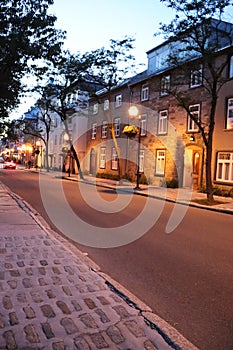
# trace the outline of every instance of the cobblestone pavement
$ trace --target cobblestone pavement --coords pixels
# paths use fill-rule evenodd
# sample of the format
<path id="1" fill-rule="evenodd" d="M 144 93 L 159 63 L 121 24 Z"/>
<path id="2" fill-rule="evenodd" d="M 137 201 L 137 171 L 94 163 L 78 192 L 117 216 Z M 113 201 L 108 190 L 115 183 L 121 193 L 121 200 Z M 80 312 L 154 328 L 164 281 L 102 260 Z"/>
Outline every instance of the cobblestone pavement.
<path id="1" fill-rule="evenodd" d="M 0 350 L 29 350 L 33 349 L 58 350 L 120 349 L 129 350 L 168 350 L 172 349 L 193 350 L 198 349 L 190 343 L 151 312 L 149 308 L 136 302 L 126 302 L 130 298 L 122 298 L 111 285 L 107 282 L 108 278 L 93 268 L 91 262 L 78 250 L 71 245 L 68 241 L 42 226 L 36 215 L 18 198 L 13 195 L 0 183 L 0 297 L 1 301 L 0 316 Z M 163 331 L 157 324 L 163 325 Z"/>

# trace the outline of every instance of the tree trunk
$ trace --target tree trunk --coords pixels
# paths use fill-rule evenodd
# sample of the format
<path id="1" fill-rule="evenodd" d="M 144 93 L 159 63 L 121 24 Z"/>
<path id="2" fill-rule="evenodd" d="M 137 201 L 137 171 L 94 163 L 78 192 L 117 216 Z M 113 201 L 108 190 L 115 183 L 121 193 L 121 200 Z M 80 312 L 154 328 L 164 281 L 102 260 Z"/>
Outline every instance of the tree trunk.
<path id="1" fill-rule="evenodd" d="M 119 182 L 121 179 L 121 171 L 120 156 L 120 151 L 115 135 L 114 125 L 113 123 L 111 130 L 111 132 L 113 140 L 117 155 L 118 171 Z"/>
<path id="2" fill-rule="evenodd" d="M 81 179 L 84 179 L 83 174 L 81 168 L 80 162 L 75 149 L 72 143 L 71 142 L 70 148 L 73 155 L 78 168 L 78 172 Z"/>
<path id="3" fill-rule="evenodd" d="M 45 161 L 46 171 L 49 172 L 49 159 L 48 150 L 48 146 L 46 143 Z"/>
<path id="4" fill-rule="evenodd" d="M 209 139 L 208 144 L 206 150 L 206 189 L 207 197 L 208 201 L 213 201 L 213 193 L 212 176 L 212 172 L 211 168 L 212 160 L 211 162 L 212 156 L 212 141 L 211 144 Z"/>
<path id="5" fill-rule="evenodd" d="M 214 197 L 213 198 L 213 193 L 212 172 L 212 168 L 211 170 L 212 164 L 212 153 L 213 141 L 213 137 L 215 122 L 215 114 L 217 101 L 216 86 L 215 87 L 214 92 L 212 96 L 211 108 L 210 113 L 210 117 L 208 135 L 208 140 L 206 143 L 206 189 L 207 197 L 208 201 L 213 201 Z"/>

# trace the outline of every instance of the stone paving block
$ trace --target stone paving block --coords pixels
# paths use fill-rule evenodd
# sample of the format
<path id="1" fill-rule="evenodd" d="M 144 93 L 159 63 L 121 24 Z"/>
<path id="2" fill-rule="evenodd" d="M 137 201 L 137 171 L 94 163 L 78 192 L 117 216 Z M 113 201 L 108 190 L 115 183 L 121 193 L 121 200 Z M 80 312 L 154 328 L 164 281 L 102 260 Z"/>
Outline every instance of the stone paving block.
<path id="1" fill-rule="evenodd" d="M 68 317 L 64 318 L 60 321 L 61 324 L 64 328 L 67 334 L 73 334 L 78 332 L 78 328 L 74 322 L 72 318 L 66 318 Z"/>
<path id="2" fill-rule="evenodd" d="M 43 314 L 46 318 L 54 318 L 56 315 L 52 307 L 50 307 L 52 306 L 47 304 L 45 305 L 41 305 L 40 307 Z"/>
<path id="3" fill-rule="evenodd" d="M 105 340 L 102 334 L 101 333 L 100 331 L 99 333 L 91 334 L 90 337 L 96 348 L 99 349 L 109 348 L 109 346 L 107 342 Z"/>
<path id="4" fill-rule="evenodd" d="M 113 326 L 108 327 L 106 331 L 106 332 L 111 339 L 113 343 L 118 344 L 119 344 L 125 341 L 125 339 L 120 330 L 117 326 L 113 325 Z"/>
<path id="5" fill-rule="evenodd" d="M 88 343 L 85 339 L 83 335 L 81 335 L 77 337 L 74 340 L 74 344 L 77 350 L 91 350 L 91 349 Z"/>
<path id="6" fill-rule="evenodd" d="M 55 335 L 52 330 L 51 325 L 48 323 L 43 323 L 41 324 L 42 328 L 43 331 L 46 336 L 47 339 L 50 339 L 55 337 Z"/>
<path id="7" fill-rule="evenodd" d="M 26 336 L 26 339 L 31 343 L 40 343 L 40 340 L 38 335 L 35 329 L 35 326 L 33 324 L 29 324 L 24 327 L 24 331 Z"/>

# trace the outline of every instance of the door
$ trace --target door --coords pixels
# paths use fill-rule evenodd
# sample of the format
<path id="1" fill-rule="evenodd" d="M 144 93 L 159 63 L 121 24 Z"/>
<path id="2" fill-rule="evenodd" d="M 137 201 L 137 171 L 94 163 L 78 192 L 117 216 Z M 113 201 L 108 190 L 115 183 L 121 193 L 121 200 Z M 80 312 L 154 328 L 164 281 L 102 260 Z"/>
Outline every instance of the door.
<path id="1" fill-rule="evenodd" d="M 91 149 L 90 156 L 90 174 L 95 175 L 96 173 L 96 153 L 94 149 Z"/>
<path id="2" fill-rule="evenodd" d="M 188 146 L 185 150 L 184 161 L 184 172 L 183 183 L 183 187 L 193 188 L 193 190 L 197 190 L 200 188 L 200 184 L 201 164 L 201 150 L 198 148 L 188 148 Z"/>

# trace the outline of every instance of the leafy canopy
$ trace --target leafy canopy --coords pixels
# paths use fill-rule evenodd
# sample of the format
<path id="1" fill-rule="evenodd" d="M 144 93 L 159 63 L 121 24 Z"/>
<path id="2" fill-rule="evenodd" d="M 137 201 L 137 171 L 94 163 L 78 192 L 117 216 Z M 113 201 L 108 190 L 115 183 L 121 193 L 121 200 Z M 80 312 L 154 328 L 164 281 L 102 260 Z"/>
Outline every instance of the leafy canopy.
<path id="1" fill-rule="evenodd" d="M 52 62 L 54 64 L 58 61 L 61 48 L 66 33 L 54 28 L 56 17 L 48 14 L 48 7 L 53 4 L 53 0 L 1 0 L 0 11 L 0 104 L 0 112 L 1 117 L 7 116 L 10 109 L 14 108 L 18 104 L 20 95 L 23 91 L 23 88 L 21 80 L 25 73 L 38 72 L 44 69 L 42 61 Z M 40 65 L 36 64 L 40 61 Z"/>

